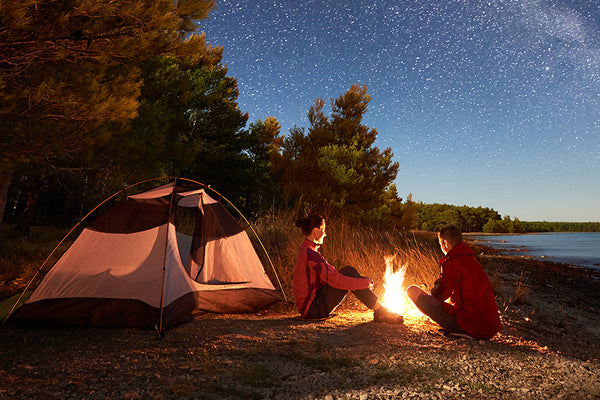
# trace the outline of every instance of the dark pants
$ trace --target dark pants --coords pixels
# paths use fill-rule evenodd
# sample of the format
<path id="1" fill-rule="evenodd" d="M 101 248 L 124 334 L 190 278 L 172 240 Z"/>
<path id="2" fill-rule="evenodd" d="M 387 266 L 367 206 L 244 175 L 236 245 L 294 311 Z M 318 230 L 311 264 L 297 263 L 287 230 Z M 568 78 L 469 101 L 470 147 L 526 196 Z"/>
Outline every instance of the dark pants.
<path id="1" fill-rule="evenodd" d="M 416 286 L 410 286 L 407 290 L 407 294 L 420 311 L 429 317 L 443 328 L 452 333 L 458 333 L 465 334 L 464 330 L 458 325 L 455 316 L 447 313 L 442 306 L 442 302 L 435 297 L 428 294 Z"/>
<path id="2" fill-rule="evenodd" d="M 339 305 L 349 291 L 350 290 L 339 289 L 326 285 L 318 290 L 315 297 L 312 302 L 307 313 L 303 318 L 312 319 L 319 319 L 328 317 Z M 351 291 L 357 298 L 370 309 L 374 307 L 378 299 L 376 295 L 369 289 Z M 355 277 L 362 277 L 354 267 L 347 266 L 340 269 L 338 272 L 346 276 Z"/>

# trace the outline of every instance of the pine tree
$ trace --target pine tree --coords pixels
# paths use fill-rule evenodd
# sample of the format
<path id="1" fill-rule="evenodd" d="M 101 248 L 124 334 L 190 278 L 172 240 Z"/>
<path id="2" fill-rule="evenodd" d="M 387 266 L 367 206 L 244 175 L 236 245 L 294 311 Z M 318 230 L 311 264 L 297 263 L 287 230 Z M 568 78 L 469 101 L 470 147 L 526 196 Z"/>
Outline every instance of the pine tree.
<path id="1" fill-rule="evenodd" d="M 252 163 L 246 180 L 243 184 L 247 186 L 247 194 L 245 201 L 244 208 L 249 209 L 262 209 L 267 208 L 280 198 L 280 193 L 278 192 L 273 173 L 274 163 L 276 163 L 283 145 L 283 138 L 280 134 L 281 126 L 275 117 L 268 117 L 263 121 L 259 120 L 251 124 L 249 130 L 250 145 L 247 151 Z"/>
<path id="2" fill-rule="evenodd" d="M 84 156 L 92 148 L 116 132 L 137 115 L 142 84 L 140 62 L 159 56 L 192 56 L 200 60 L 215 57 L 215 53 L 206 45 L 204 36 L 194 34 L 197 28 L 196 21 L 206 17 L 215 4 L 214 0 L 181 0 L 81 1 L 5 0 L 0 8 L 0 117 L 3 122 L 0 126 L 0 194 L 6 192 L 12 169 L 19 162 L 47 163 L 54 158 L 75 158 Z M 4 198 L 0 198 L 0 219 L 3 214 Z"/>
<path id="3" fill-rule="evenodd" d="M 348 91 L 338 98 L 331 100 L 332 113 L 329 118 L 323 110 L 325 102 L 318 98 L 308 112 L 309 127 L 307 133 L 301 128 L 294 128 L 285 140 L 281 159 L 277 169 L 281 176 L 280 180 L 285 196 L 289 199 L 300 199 L 315 207 L 319 207 L 326 213 L 341 213 L 350 218 L 361 218 L 383 206 L 386 200 L 386 190 L 395 178 L 398 170 L 398 163 L 393 162 L 390 148 L 380 151 L 374 144 L 378 131 L 363 124 L 363 116 L 367 112 L 370 99 L 365 86 L 353 85 Z"/>

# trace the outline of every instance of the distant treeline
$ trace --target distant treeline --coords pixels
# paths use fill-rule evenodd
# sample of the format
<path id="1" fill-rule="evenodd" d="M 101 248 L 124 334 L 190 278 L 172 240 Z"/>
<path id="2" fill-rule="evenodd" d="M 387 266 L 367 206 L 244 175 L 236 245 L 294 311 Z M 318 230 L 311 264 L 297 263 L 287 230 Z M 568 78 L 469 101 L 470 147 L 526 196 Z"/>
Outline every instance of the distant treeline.
<path id="1" fill-rule="evenodd" d="M 442 225 L 453 224 L 457 226 L 464 232 L 507 233 L 550 232 L 600 232 L 600 222 L 535 222 L 521 221 L 517 218 L 511 219 L 510 215 L 502 217 L 497 211 L 490 208 L 447 205 L 449 204 L 427 204 L 417 203 L 416 208 L 416 220 L 413 227 L 422 230 L 438 230 Z"/>
<path id="2" fill-rule="evenodd" d="M 425 204 L 419 203 L 416 214 L 417 218 L 416 225 L 419 230 L 437 230 L 443 226 L 449 224 L 453 224 L 457 226 L 464 232 L 481 232 L 488 221 L 501 220 L 500 214 L 493 209 L 480 207 L 457 206 L 437 203 L 433 204 Z"/>
<path id="3" fill-rule="evenodd" d="M 525 232 L 600 232 L 600 222 L 549 222 L 545 221 L 539 222 L 531 222 L 523 221 L 521 224 Z"/>

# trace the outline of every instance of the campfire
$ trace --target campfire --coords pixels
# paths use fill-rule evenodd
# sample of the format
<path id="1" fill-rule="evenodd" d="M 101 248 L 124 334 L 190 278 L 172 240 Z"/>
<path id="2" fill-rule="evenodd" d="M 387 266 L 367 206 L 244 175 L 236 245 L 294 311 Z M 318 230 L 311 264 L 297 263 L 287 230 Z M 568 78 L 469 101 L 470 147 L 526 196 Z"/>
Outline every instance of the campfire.
<path id="1" fill-rule="evenodd" d="M 386 268 L 384 276 L 384 284 L 383 284 L 385 291 L 383 298 L 382 304 L 389 310 L 404 316 L 405 321 L 407 317 L 416 319 L 422 317 L 423 315 L 408 297 L 406 294 L 406 287 L 403 287 L 407 265 L 403 265 L 394 272 L 394 256 L 389 256 L 385 258 Z"/>

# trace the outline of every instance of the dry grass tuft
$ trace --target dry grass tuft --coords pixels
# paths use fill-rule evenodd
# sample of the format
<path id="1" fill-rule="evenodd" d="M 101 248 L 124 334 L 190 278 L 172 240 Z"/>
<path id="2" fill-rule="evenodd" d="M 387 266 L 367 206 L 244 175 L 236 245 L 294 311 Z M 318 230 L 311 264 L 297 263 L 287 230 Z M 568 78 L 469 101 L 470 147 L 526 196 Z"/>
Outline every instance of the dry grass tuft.
<path id="1" fill-rule="evenodd" d="M 529 295 L 531 291 L 530 287 L 525 281 L 524 274 L 522 270 L 520 276 L 520 277 L 516 284 L 515 293 L 513 298 L 515 303 L 529 303 Z"/>
<path id="2" fill-rule="evenodd" d="M 405 287 L 411 284 L 423 284 L 430 288 L 439 274 L 438 255 L 431 239 L 427 233 L 408 233 L 401 231 L 380 230 L 375 227 L 357 227 L 346 222 L 333 220 L 327 222 L 327 236 L 321 250 L 324 257 L 338 269 L 347 265 L 352 265 L 362 274 L 373 279 L 376 285 L 376 292 L 383 288 L 383 278 L 386 266 L 385 261 L 386 257 L 393 257 L 395 270 L 406 264 Z M 283 211 L 263 216 L 255 224 L 255 228 L 269 254 L 279 277 L 287 293 L 291 293 L 294 266 L 304 237 L 295 225 L 296 215 L 291 211 Z"/>
<path id="3" fill-rule="evenodd" d="M 508 306 L 512 305 L 523 304 L 529 304 L 530 300 L 529 296 L 531 292 L 531 288 L 529 286 L 526 282 L 527 278 L 523 270 L 522 270 L 519 278 L 517 282 L 516 282 L 514 295 L 511 297 L 508 303 Z"/>
<path id="4" fill-rule="evenodd" d="M 486 271 L 487 274 L 493 291 L 497 298 L 503 291 L 505 286 L 503 279 L 501 277 L 501 271 L 495 270 L 493 271 Z"/>

